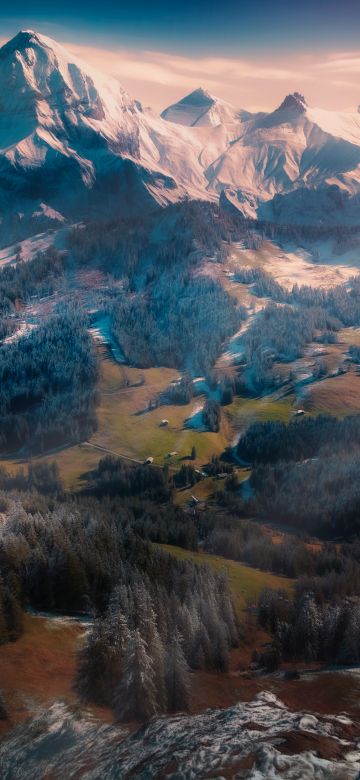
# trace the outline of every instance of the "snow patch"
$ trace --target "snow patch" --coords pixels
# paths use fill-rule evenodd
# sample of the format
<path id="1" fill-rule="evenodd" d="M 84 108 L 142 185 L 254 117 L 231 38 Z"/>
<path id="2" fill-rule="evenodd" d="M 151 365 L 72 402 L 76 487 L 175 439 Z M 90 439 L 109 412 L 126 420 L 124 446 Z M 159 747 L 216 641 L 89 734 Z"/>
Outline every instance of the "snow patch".
<path id="1" fill-rule="evenodd" d="M 230 772 L 247 756 L 251 756 L 253 764 L 252 769 L 243 769 L 241 777 L 246 780 L 292 780 L 296 777 L 305 780 L 329 780 L 342 777 L 347 780 L 356 780 L 360 770 L 360 752 L 357 742 L 349 743 L 342 759 L 335 761 L 322 758 L 308 750 L 291 755 L 282 751 L 282 743 L 287 734 L 308 734 L 333 740 L 338 752 L 343 743 L 340 731 L 329 736 L 329 724 L 324 717 L 290 711 L 274 694 L 265 691 L 258 694 L 252 702 L 242 702 L 224 710 L 209 710 L 203 714 L 156 717 L 134 734 L 128 735 L 125 729 L 116 726 L 102 725 L 86 712 L 73 712 L 63 704 L 57 702 L 32 720 L 13 729 L 0 744 L 0 759 L 4 780 L 12 778 L 14 765 L 21 780 L 31 780 L 35 777 L 51 776 L 56 780 L 64 777 L 90 780 L 126 778 L 135 777 L 141 780 L 158 777 L 188 780 L 201 779 L 208 775 L 221 777 Z"/>

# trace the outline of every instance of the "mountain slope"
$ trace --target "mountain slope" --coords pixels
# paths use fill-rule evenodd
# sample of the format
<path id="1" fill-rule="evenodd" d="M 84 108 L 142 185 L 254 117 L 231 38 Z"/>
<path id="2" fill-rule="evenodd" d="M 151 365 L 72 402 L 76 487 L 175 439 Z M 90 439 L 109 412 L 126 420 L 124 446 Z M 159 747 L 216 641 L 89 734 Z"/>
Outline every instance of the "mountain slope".
<path id="1" fill-rule="evenodd" d="M 26 210 L 41 201 L 63 213 L 88 212 L 90 208 L 130 212 L 159 203 L 168 203 L 190 193 L 195 197 L 204 192 L 203 176 L 196 148 L 192 156 L 188 141 L 180 128 L 172 128 L 149 111 L 144 111 L 140 103 L 130 98 L 117 81 L 101 74 L 82 64 L 51 39 L 30 31 L 23 31 L 0 49 L 0 208 L 4 210 L 12 207 Z"/>
<path id="2" fill-rule="evenodd" d="M 358 211 L 360 195 L 360 115 L 309 108 L 303 96 L 298 93 L 288 95 L 274 112 L 251 115 L 234 111 L 223 119 L 219 114 L 212 124 L 210 112 L 220 103 L 206 93 L 196 91 L 165 111 L 163 115 L 166 119 L 196 125 L 211 125 L 211 129 L 204 129 L 202 138 L 203 148 L 201 159 L 207 181 L 207 191 L 221 193 L 223 202 L 232 205 L 247 217 L 294 223 L 359 222 Z M 204 108 L 204 115 L 196 114 L 201 103 Z"/>
<path id="3" fill-rule="evenodd" d="M 256 117 L 243 124 L 237 140 L 209 166 L 205 173 L 212 189 L 225 192 L 227 198 L 248 216 L 283 222 L 318 223 L 326 221 L 346 222 L 359 221 L 357 210 L 360 188 L 360 117 L 356 114 L 345 114 L 309 109 L 302 97 L 296 93 L 287 97 L 275 112 Z"/>
<path id="4" fill-rule="evenodd" d="M 22 31 L 0 49 L 0 214 L 3 234 L 10 232 L 13 242 L 29 234 L 32 223 L 53 226 L 54 220 L 47 216 L 56 212 L 60 221 L 112 214 L 135 215 L 184 198 L 214 200 L 221 196 L 223 205 L 236 209 L 246 217 L 293 224 L 358 224 L 360 199 L 360 115 L 309 108 L 301 94 L 288 95 L 274 112 L 253 114 L 239 111 L 202 89 L 196 90 L 164 111 L 161 118 L 129 96 L 117 81 L 84 65 L 51 39 L 31 31 Z"/>

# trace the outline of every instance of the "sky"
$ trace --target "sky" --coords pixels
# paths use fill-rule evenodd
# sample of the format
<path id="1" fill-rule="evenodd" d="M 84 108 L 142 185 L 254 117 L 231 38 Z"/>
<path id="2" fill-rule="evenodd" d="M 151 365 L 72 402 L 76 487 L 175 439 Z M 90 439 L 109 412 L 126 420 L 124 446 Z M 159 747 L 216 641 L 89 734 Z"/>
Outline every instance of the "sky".
<path id="1" fill-rule="evenodd" d="M 47 0 L 15 0 L 0 7 L 0 40 L 5 41 L 21 29 L 34 29 L 55 38 L 82 59 L 117 77 L 125 88 L 135 97 L 159 111 L 200 85 L 239 108 L 268 109 L 275 107 L 287 93 L 297 90 L 304 94 L 309 104 L 327 108 L 356 110 L 360 100 L 360 0 L 215 0 L 126 0 L 114 2 L 107 0 L 60 0 L 54 5 Z"/>

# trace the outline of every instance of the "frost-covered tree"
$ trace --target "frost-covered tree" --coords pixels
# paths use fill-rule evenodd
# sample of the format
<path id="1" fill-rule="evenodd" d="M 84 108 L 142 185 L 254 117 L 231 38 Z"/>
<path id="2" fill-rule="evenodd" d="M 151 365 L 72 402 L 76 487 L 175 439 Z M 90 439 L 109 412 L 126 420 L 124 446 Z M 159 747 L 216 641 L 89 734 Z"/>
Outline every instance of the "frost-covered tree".
<path id="1" fill-rule="evenodd" d="M 296 623 L 295 631 L 296 635 L 296 642 L 298 646 L 302 648 L 303 656 L 308 660 L 314 660 L 317 658 L 320 638 L 320 628 L 321 626 L 317 606 L 311 592 L 304 595 L 300 605 L 300 609 Z"/>
<path id="2" fill-rule="evenodd" d="M 166 652 L 166 673 L 165 671 L 168 702 L 168 709 L 172 711 L 188 709 L 190 700 L 190 687 L 189 670 L 183 650 L 180 633 L 176 630 L 172 642 L 168 646 Z"/>
<path id="3" fill-rule="evenodd" d="M 113 690 L 114 685 L 119 673 L 119 664 L 120 660 L 117 643 L 108 630 L 108 625 L 99 619 L 90 631 L 84 644 L 79 653 L 78 662 L 78 670 L 75 687 L 83 700 L 91 700 L 101 705 L 108 704 L 109 690 Z"/>
<path id="4" fill-rule="evenodd" d="M 140 719 L 146 720 L 159 711 L 154 680 L 154 667 L 145 641 L 141 635 L 139 629 L 135 629 L 131 634 L 124 655 L 122 675 L 118 684 L 115 689 L 113 701 L 116 714 L 119 719 L 127 721 Z"/>

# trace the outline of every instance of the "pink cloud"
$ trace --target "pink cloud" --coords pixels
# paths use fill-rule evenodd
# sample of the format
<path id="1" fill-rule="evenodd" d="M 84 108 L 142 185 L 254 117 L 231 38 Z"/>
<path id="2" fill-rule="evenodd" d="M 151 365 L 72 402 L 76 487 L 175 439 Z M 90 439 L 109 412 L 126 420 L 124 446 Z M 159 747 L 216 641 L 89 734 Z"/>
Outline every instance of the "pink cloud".
<path id="1" fill-rule="evenodd" d="M 355 111 L 360 99 L 360 89 L 354 78 L 360 71 L 360 51 L 307 53 L 285 57 L 269 56 L 249 58 L 218 56 L 193 57 L 156 51 L 121 49 L 115 51 L 87 45 L 63 42 L 64 47 L 84 61 L 96 68 L 117 78 L 128 92 L 156 110 L 160 110 L 200 86 L 231 103 L 238 108 L 251 108 L 255 106 L 265 111 L 279 104 L 287 93 L 298 90 L 303 93 L 310 104 L 325 108 L 348 110 L 351 105 Z"/>
<path id="2" fill-rule="evenodd" d="M 87 46 L 67 44 L 67 48 L 84 60 L 118 78 L 126 89 L 144 103 L 160 110 L 200 85 L 238 107 L 249 108 L 254 105 L 265 110 L 277 106 L 287 92 L 298 90 L 305 92 L 308 103 L 326 108 L 348 109 L 350 101 L 355 109 L 358 104 L 360 91 L 352 78 L 360 69 L 360 53 L 351 52 L 349 57 L 344 53 L 331 52 L 314 55 L 306 53 L 297 56 L 248 59 L 233 57 L 194 57 L 147 50 L 126 50 L 110 51 Z"/>

